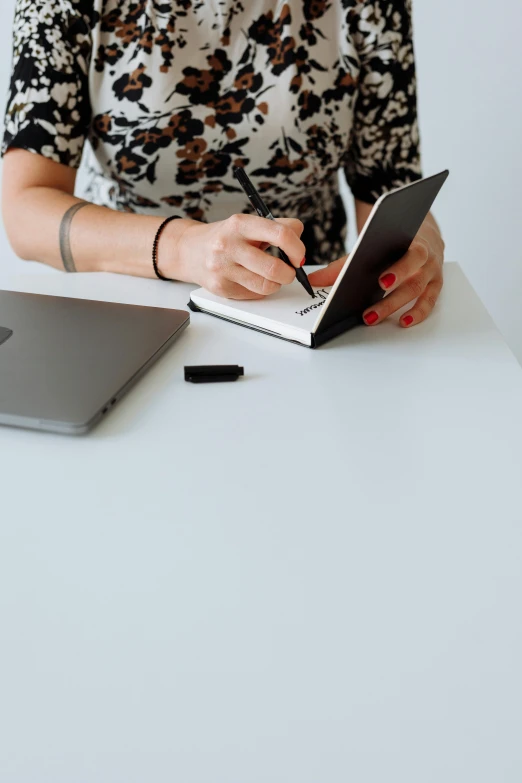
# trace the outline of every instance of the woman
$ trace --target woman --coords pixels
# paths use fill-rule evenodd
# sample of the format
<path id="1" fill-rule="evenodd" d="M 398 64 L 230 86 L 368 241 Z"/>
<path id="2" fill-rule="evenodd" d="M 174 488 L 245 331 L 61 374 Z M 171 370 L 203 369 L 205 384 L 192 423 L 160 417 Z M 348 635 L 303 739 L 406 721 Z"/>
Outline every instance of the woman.
<path id="1" fill-rule="evenodd" d="M 229 298 L 262 298 L 294 280 L 295 272 L 265 249 L 277 246 L 286 252 L 293 264 L 334 262 L 309 276 L 314 286 L 332 285 L 343 262 L 346 218 L 338 189 L 338 171 L 343 169 L 355 199 L 358 230 L 362 228 L 376 199 L 384 192 L 421 177 L 410 0 L 84 0 L 17 0 L 14 34 L 14 61 L 4 140 L 3 209 L 8 234 L 17 255 L 71 271 L 107 271 L 154 277 L 151 251 L 158 232 L 157 273 L 165 278 L 195 283 Z M 412 301 L 399 323 L 406 328 L 423 320 L 434 306 L 442 286 L 443 242 L 435 220 L 429 215 L 408 253 L 382 276 L 380 283 L 389 295 L 363 315 L 372 326 Z M 243 165 L 278 219 L 275 223 L 253 215 L 231 172 L 236 165 Z M 87 174 L 86 202 L 74 197 L 76 173 L 85 150 Z M 180 217 L 164 225 L 166 215 Z"/>

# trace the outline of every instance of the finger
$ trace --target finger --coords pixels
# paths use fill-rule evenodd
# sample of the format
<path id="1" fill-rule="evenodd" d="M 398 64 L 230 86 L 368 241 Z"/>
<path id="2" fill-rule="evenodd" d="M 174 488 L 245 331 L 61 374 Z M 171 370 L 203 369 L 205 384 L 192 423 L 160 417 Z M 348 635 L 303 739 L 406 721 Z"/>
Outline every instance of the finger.
<path id="1" fill-rule="evenodd" d="M 299 238 L 304 230 L 304 225 L 300 220 L 283 218 L 276 218 L 276 222 L 277 222 L 283 225 L 287 225 L 295 232 Z M 270 243 L 263 242 L 256 243 L 260 250 L 265 251 L 270 247 Z"/>
<path id="2" fill-rule="evenodd" d="M 300 238 L 304 230 L 304 224 L 299 219 L 289 218 L 275 218 L 276 222 L 280 223 L 280 224 L 289 228 Z M 304 255 L 298 266 L 302 266 L 306 263 L 306 258 Z"/>
<path id="3" fill-rule="evenodd" d="M 264 296 L 254 292 L 233 281 L 216 277 L 214 281 L 210 281 L 206 283 L 207 290 L 216 295 L 225 298 L 237 300 L 259 300 L 264 298 Z"/>
<path id="4" fill-rule="evenodd" d="M 284 262 L 279 258 L 270 255 L 253 246 L 246 242 L 241 242 L 237 247 L 233 260 L 238 267 L 249 271 L 249 273 L 274 284 L 278 287 L 292 283 L 296 276 L 295 269 Z M 237 270 L 233 279 L 244 285 L 244 281 L 237 278 Z M 275 289 L 266 291 L 258 291 L 265 294 L 274 292 Z"/>
<path id="5" fill-rule="evenodd" d="M 363 319 L 367 325 L 376 325 L 413 300 L 421 296 L 425 291 L 430 281 L 427 273 L 422 270 L 410 278 L 398 288 L 379 302 L 367 309 L 363 314 Z"/>
<path id="6" fill-rule="evenodd" d="M 231 280 L 253 293 L 259 295 L 266 296 L 274 293 L 281 289 L 281 284 L 274 281 L 252 271 L 243 265 L 237 264 L 233 264 L 228 271 L 228 275 Z M 291 268 L 283 264 L 289 272 L 295 276 Z"/>
<path id="7" fill-rule="evenodd" d="M 238 234 L 251 243 L 265 242 L 284 251 L 295 268 L 300 266 L 305 255 L 305 247 L 299 237 L 294 230 L 300 221 L 287 219 L 271 220 L 252 215 L 236 214 L 229 218 L 226 222 L 231 230 Z"/>
<path id="8" fill-rule="evenodd" d="M 331 263 L 323 269 L 315 271 L 309 274 L 308 277 L 310 284 L 315 287 L 321 287 L 333 285 L 339 274 L 346 260 L 346 256 L 345 258 L 339 259 Z"/>
<path id="9" fill-rule="evenodd" d="M 304 230 L 304 224 L 299 219 L 289 218 L 276 218 L 275 221 L 281 225 L 288 227 L 300 238 Z"/>
<path id="10" fill-rule="evenodd" d="M 409 278 L 416 274 L 420 269 L 426 265 L 429 257 L 429 247 L 427 242 L 422 239 L 418 238 L 413 240 L 407 253 L 396 263 L 383 273 L 379 279 L 379 283 L 382 289 L 389 291 L 393 291 L 405 282 Z"/>
<path id="11" fill-rule="evenodd" d="M 442 278 L 430 282 L 421 296 L 417 300 L 413 308 L 412 308 L 401 317 L 399 322 L 401 326 L 408 328 L 421 322 L 427 318 L 434 308 L 436 304 L 443 286 Z"/>
<path id="12" fill-rule="evenodd" d="M 256 293 L 240 285 L 236 284 L 231 284 L 229 293 L 227 298 L 235 300 L 260 300 L 264 298 L 264 296 Z"/>

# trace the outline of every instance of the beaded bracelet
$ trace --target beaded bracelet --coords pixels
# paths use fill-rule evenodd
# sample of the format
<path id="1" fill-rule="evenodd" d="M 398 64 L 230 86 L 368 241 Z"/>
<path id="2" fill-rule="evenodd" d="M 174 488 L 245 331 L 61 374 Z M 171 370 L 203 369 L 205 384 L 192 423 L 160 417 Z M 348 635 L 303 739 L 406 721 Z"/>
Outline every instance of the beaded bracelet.
<path id="1" fill-rule="evenodd" d="M 159 227 L 156 233 L 153 245 L 152 256 L 152 260 L 154 271 L 157 277 L 162 280 L 167 281 L 171 281 L 173 280 L 162 275 L 158 268 L 158 246 L 160 237 L 165 227 L 172 221 L 179 218 L 181 216 L 171 216 L 166 219 L 163 222 Z"/>

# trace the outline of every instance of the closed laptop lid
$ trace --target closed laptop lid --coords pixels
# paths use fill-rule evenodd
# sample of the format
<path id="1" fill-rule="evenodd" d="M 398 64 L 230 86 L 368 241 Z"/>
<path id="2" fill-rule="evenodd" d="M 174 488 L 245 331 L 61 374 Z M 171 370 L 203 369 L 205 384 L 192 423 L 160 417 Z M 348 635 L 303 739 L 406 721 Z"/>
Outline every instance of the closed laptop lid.
<path id="1" fill-rule="evenodd" d="M 0 291 L 0 423 L 69 432 L 84 431 L 96 420 L 105 406 L 122 393 L 143 370 L 189 322 L 189 314 L 183 311 L 4 291 Z"/>

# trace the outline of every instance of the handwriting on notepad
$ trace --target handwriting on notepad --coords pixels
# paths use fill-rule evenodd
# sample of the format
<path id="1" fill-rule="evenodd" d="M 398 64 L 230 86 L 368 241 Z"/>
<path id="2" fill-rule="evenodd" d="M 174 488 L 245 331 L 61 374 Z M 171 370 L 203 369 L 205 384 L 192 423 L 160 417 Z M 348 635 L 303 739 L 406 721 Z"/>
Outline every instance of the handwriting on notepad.
<path id="1" fill-rule="evenodd" d="M 316 297 L 320 297 L 320 301 L 312 304 L 303 310 L 295 311 L 295 313 L 302 316 L 306 315 L 313 310 L 319 308 L 324 305 L 329 293 L 326 289 L 323 288 L 315 291 Z"/>

